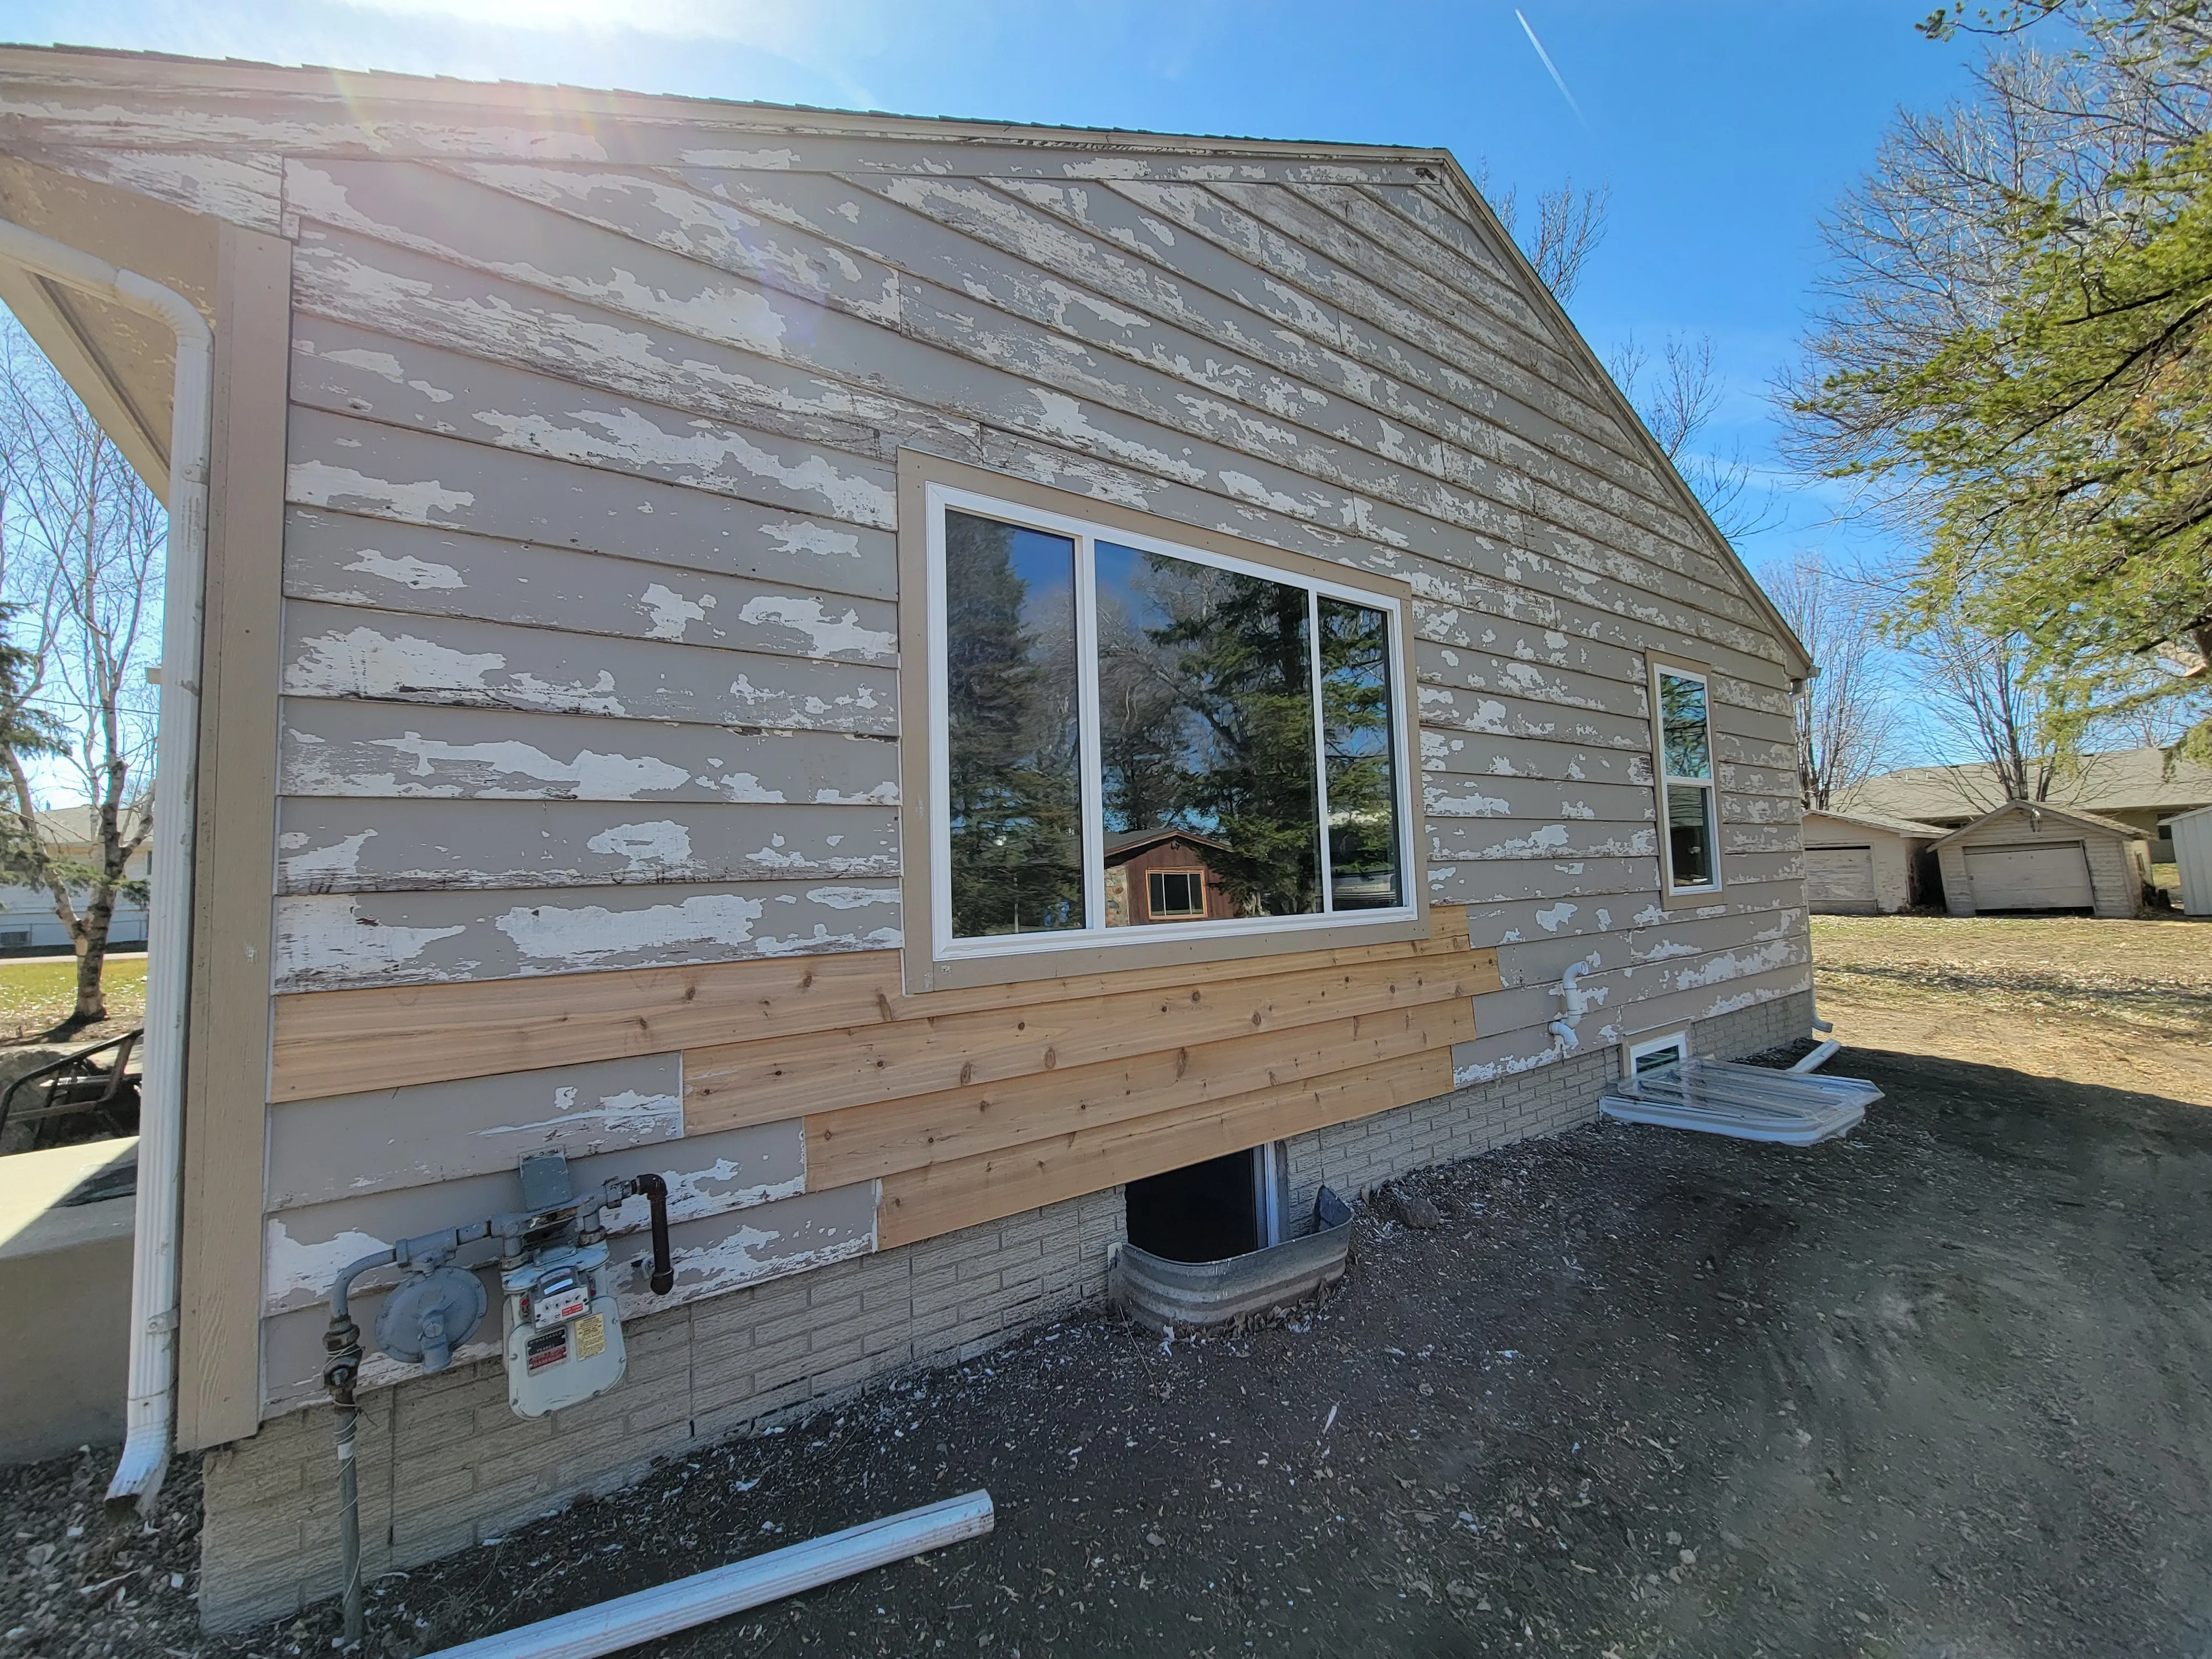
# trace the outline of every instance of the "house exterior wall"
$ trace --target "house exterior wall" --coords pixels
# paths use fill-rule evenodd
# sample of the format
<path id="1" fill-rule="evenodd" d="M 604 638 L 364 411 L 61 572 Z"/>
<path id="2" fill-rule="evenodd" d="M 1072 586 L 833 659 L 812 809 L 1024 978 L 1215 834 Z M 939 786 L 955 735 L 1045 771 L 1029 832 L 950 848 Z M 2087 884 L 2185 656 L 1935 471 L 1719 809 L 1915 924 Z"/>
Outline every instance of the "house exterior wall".
<path id="1" fill-rule="evenodd" d="M 1288 1138 L 1482 1090 L 1582 1097 L 1588 1060 L 1627 1032 L 1795 1009 L 1810 988 L 1786 647 L 1774 620 L 1486 212 L 1434 152 L 1348 152 L 827 119 L 657 100 L 500 102 L 496 89 L 0 52 L 1 147 L 287 241 L 292 254 L 266 1175 L 258 1257 L 199 1269 L 260 1331 L 219 1353 L 274 1419 L 319 1399 L 320 1300 L 335 1268 L 378 1243 L 507 1206 L 521 1151 L 564 1148 L 580 1182 L 656 1170 L 677 1197 L 678 1293 L 637 1298 L 639 1370 L 579 1420 L 623 1421 L 623 1468 L 653 1446 L 650 1335 L 854 1278 L 939 1239 L 1045 1216 L 1214 1137 Z M 915 1099 L 957 1104 L 969 1074 L 908 1035 L 923 1012 L 901 1001 L 896 457 L 908 448 L 1412 585 L 1425 872 L 1437 933 L 1375 961 L 1301 963 L 1297 994 L 1316 1009 L 1351 975 L 1389 1030 L 1338 1019 L 1309 1073 L 1272 1074 L 1242 1118 L 1194 1091 L 1148 1152 L 1127 1136 L 1045 1182 L 1009 1180 L 998 1150 L 933 1163 Z M 1644 664 L 1652 650 L 1711 665 L 1723 890 L 1689 907 L 1660 906 Z M 962 1003 L 970 1042 L 1032 1083 L 1057 1060 L 1005 1036 L 1036 999 L 1139 994 L 1059 982 Z M 364 1379 L 408 1457 L 411 1415 L 478 1373 L 423 1380 L 379 1357 Z M 430 1553 L 511 1500 L 472 1478 L 447 1494 Z M 890 1097 L 850 1068 L 810 1091 L 793 1069 L 866 1049 L 910 1092 Z M 684 1423 L 750 1421 L 758 1410 L 691 1400 Z M 1131 1039 L 1093 1063 L 1139 1067 L 1153 1052 Z M 608 1474 L 573 1463 L 563 1491 Z"/>
<path id="2" fill-rule="evenodd" d="M 1947 908 L 1955 917 L 1978 914 L 1965 854 L 1970 847 L 2031 846 L 2040 843 L 2080 842 L 2084 849 L 2090 874 L 2095 915 L 2105 918 L 2130 918 L 2141 913 L 2142 890 L 2150 878 L 2146 844 L 2051 814 L 2044 815 L 2039 826 L 2021 811 L 2001 815 L 1938 847 Z"/>

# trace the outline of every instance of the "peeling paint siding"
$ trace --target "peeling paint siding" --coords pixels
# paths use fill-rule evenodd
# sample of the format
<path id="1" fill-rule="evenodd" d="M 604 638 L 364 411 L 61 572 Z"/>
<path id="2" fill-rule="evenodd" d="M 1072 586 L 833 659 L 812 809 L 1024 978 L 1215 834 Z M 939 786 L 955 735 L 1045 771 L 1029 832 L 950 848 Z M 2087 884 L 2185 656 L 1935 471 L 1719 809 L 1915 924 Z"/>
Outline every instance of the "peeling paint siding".
<path id="1" fill-rule="evenodd" d="M 1490 268 L 1498 276 L 1504 277 L 1515 263 L 1486 229 L 1461 210 L 1448 209 L 1427 185 L 1370 185 L 1362 186 L 1365 195 L 1407 218 L 1431 235 L 1457 249 L 1463 257 Z"/>
<path id="2" fill-rule="evenodd" d="M 667 1297 L 650 1297 L 634 1269 L 619 1300 L 625 1320 L 657 1309 L 678 1306 L 757 1282 L 868 1253 L 875 1248 L 874 1183 L 864 1183 L 707 1217 L 671 1228 L 678 1282 Z M 321 1333 L 327 1310 L 303 1304 L 265 1319 L 263 1328 L 266 1401 L 272 1413 L 321 1402 Z M 492 1307 L 472 1344 L 455 1354 L 460 1362 L 496 1356 L 500 1301 L 486 1272 Z M 364 1364 L 362 1389 L 386 1388 L 420 1371 L 378 1354 Z M 380 1310 L 385 1292 L 373 1288 L 355 1301 L 356 1317 L 368 1329 Z M 616 1261 L 633 1263 L 644 1246 L 634 1234 L 617 1240 Z"/>
<path id="3" fill-rule="evenodd" d="M 1544 971 L 1551 958 L 1522 955 L 1522 948 L 1625 935 L 1632 953 L 1681 939 L 1710 937 L 1723 943 L 1767 931 L 1775 915 L 1802 912 L 1802 891 L 1794 882 L 1734 883 L 1713 906 L 1700 906 L 1694 914 L 1661 909 L 1650 893 L 1584 895 L 1557 898 L 1531 897 L 1480 905 L 1468 910 L 1468 925 L 1476 945 L 1501 947 L 1501 973 L 1510 981 Z M 1588 952 L 1586 944 L 1559 964 Z"/>
<path id="4" fill-rule="evenodd" d="M 1655 825 L 1589 823 L 1578 820 L 1547 823 L 1507 819 L 1438 818 L 1429 819 L 1426 825 L 1431 864 L 1613 858 L 1656 857 L 1657 840 Z"/>
<path id="5" fill-rule="evenodd" d="M 285 589 L 289 597 L 373 606 L 384 611 L 556 629 L 575 634 L 649 639 L 785 656 L 808 656 L 893 665 L 896 660 L 896 609 L 884 600 L 839 595 L 819 586 L 769 583 L 692 569 L 295 507 L 288 513 L 285 541 Z"/>
<path id="6" fill-rule="evenodd" d="M 1233 428 L 1191 424 L 1208 412 L 1206 406 L 1170 388 L 1139 396 L 1140 380 L 1124 370 L 1087 369 L 1076 374 L 1077 358 L 1025 335 L 997 333 L 977 336 L 971 306 L 943 306 L 935 291 L 911 282 L 901 291 L 901 329 L 930 338 L 962 356 L 1055 377 L 1078 394 L 1103 398 L 1150 418 L 1180 424 L 1184 430 L 1235 441 L 1260 430 L 1249 422 Z M 903 343 L 882 337 L 846 347 L 841 358 L 836 355 L 838 319 L 824 318 L 805 340 L 807 361 L 845 376 L 881 375 L 900 384 L 937 386 L 942 397 L 972 415 L 1019 425 L 1035 422 L 1035 414 L 1018 392 L 978 382 L 975 392 L 961 389 L 969 377 L 962 368 L 940 363 L 902 375 L 894 359 Z M 417 245 L 436 246 L 443 258 L 469 258 L 454 243 L 468 245 L 472 238 L 494 246 L 514 246 L 515 240 L 489 237 L 473 215 L 447 216 L 441 225 L 448 236 L 434 243 L 415 236 Z M 711 216 L 703 208 L 680 222 L 668 221 L 666 185 L 653 180 L 651 203 L 635 210 L 661 217 L 661 238 L 683 246 L 690 226 Z M 810 249 L 773 261 L 765 271 L 757 255 L 746 259 L 749 272 L 764 279 L 793 264 L 817 270 L 852 255 Z M 1160 437 L 1137 434 L 1115 439 L 1097 425 L 1098 416 L 1085 415 L 1081 430 L 1127 458 L 1146 447 L 1164 456 Z M 631 282 L 626 267 L 612 267 L 624 280 L 592 283 L 592 296 L 612 304 L 606 289 L 617 285 L 635 306 L 635 294 L 659 295 L 667 285 Z M 1378 472 L 1364 465 L 1332 474 L 1341 481 L 1387 485 L 1400 474 L 1395 466 Z M 1428 492 L 1407 501 L 1421 510 L 1465 515 L 1450 496 Z M 408 232 L 387 228 L 382 221 L 400 215 L 355 215 L 355 222 L 376 228 L 379 234 L 406 239 Z M 680 326 L 690 325 L 686 316 L 668 314 L 665 306 L 640 313 L 650 319 Z M 1377 439 L 1376 453 L 1399 463 L 1411 458 Z M 679 288 L 702 280 L 696 265 L 673 280 Z M 1635 581 L 1642 567 L 1616 563 L 1614 574 Z M 487 252 L 474 260 L 484 269 L 507 269 L 498 258 Z M 1307 465 L 1330 472 L 1326 453 L 1316 450 Z M 778 192 L 788 191 L 797 181 L 779 175 L 773 182 Z M 1592 521 L 1583 526 L 1617 540 L 1620 526 L 1607 530 Z M 1618 556 L 1595 544 L 1590 556 L 1613 560 Z M 730 258 L 719 234 L 711 240 L 711 250 Z M 781 326 L 774 331 L 777 343 L 798 337 Z M 513 189 L 521 187 L 510 170 L 501 180 Z M 1329 428 L 1334 436 L 1350 436 L 1338 422 Z M 357 185 L 347 197 L 349 202 L 367 189 Z M 896 284 L 896 276 L 886 272 L 882 284 Z M 1271 427 L 1279 453 L 1280 430 Z M 631 264 L 640 250 L 629 241 Z M 1717 590 L 1725 602 L 1728 590 Z"/>
<path id="7" fill-rule="evenodd" d="M 281 722 L 279 776 L 283 793 L 307 796 L 453 798 L 895 805 L 898 799 L 896 746 L 881 738 L 830 732 L 752 731 L 418 704 L 288 698 Z"/>
<path id="8" fill-rule="evenodd" d="M 1638 857 L 1578 857 L 1477 860 L 1431 865 L 1431 901 L 1478 907 L 1534 899 L 1634 897 L 1656 902 L 1658 873 L 1656 854 Z M 1802 881 L 1802 854 L 1793 851 L 1733 854 L 1724 870 L 1730 887 Z"/>
<path id="9" fill-rule="evenodd" d="M 282 690 L 291 697 L 362 698 L 617 716 L 634 720 L 890 734 L 896 732 L 896 674 L 889 668 L 839 661 L 769 656 L 651 641 L 625 640 L 439 617 L 401 616 L 294 599 L 285 605 L 286 649 Z"/>
<path id="10" fill-rule="evenodd" d="M 315 357 L 323 373 L 294 377 L 294 402 L 456 439 L 442 448 L 447 467 L 468 467 L 479 446 L 506 449 L 885 530 L 894 526 L 894 473 L 883 463 L 544 376 L 387 337 L 383 347 L 406 352 L 398 382 L 356 359 L 338 363 L 313 351 L 315 331 L 330 337 L 345 325 L 301 321 L 295 324 L 295 356 Z"/>
<path id="11" fill-rule="evenodd" d="M 1460 787 L 1454 779 L 1544 779 L 1559 781 L 1604 783 L 1651 787 L 1650 748 L 1588 748 L 1571 743 L 1494 735 L 1442 727 L 1425 727 L 1419 733 L 1422 770 L 1425 778 L 1435 774 L 1437 787 L 1449 790 Z"/>
<path id="12" fill-rule="evenodd" d="M 1662 998 L 1641 1000 L 1602 1010 L 1602 1018 L 1585 1018 L 1578 1032 L 1580 1053 L 1638 1035 L 1680 1028 L 1693 1023 L 1803 992 L 1812 986 L 1809 969 L 1790 967 L 1715 988 L 1693 990 Z M 1558 1057 L 1542 1025 L 1506 1030 L 1455 1047 L 1455 1074 L 1461 1087 L 1489 1081 L 1546 1065 Z"/>
<path id="13" fill-rule="evenodd" d="M 629 557 L 780 582 L 809 583 L 838 593 L 895 599 L 896 590 L 895 546 L 888 532 L 780 506 L 742 503 L 709 493 L 520 453 L 471 445 L 295 404 L 289 414 L 288 500 L 295 504 Z M 440 477 L 459 465 L 468 470 L 468 489 L 449 489 Z"/>
<path id="14" fill-rule="evenodd" d="M 1626 715 L 1599 709 L 1564 709 L 1551 704 L 1528 702 L 1517 696 L 1507 698 L 1423 684 L 1416 686 L 1421 723 L 1429 726 L 1585 746 L 1600 746 L 1627 751 L 1650 750 L 1649 726 L 1640 715 Z"/>
<path id="15" fill-rule="evenodd" d="M 9 149 L 27 161 L 268 234 L 280 234 L 282 174 L 280 160 L 274 154 L 196 153 L 88 144 L 62 149 L 11 145 Z"/>
<path id="16" fill-rule="evenodd" d="M 655 883 L 725 883 L 795 878 L 896 879 L 901 871 L 896 816 L 893 808 L 657 801 L 642 811 L 636 803 L 289 797 L 280 802 L 277 866 L 280 894 L 424 890 L 453 888 L 544 888 Z"/>
<path id="17" fill-rule="evenodd" d="M 1202 243 L 1180 251 L 1176 270 L 1161 270 L 1129 256 L 1109 233 L 1059 221 L 1046 207 L 1010 200 L 994 181 L 901 179 L 885 187 L 930 223 L 898 215 L 860 180 L 765 179 L 719 173 L 708 187 L 752 209 L 755 222 L 773 218 L 923 277 L 1198 385 L 1204 391 L 1305 421 L 1382 453 L 1394 447 L 1386 438 L 1353 436 L 1349 413 L 1323 414 L 1331 395 L 1450 442 L 1473 455 L 1651 527 L 1656 511 L 1649 497 L 1598 483 L 1586 467 L 1567 464 L 1520 435 L 1275 324 L 1202 287 L 1207 255 L 1227 273 L 1214 279 L 1228 288 L 1251 272 Z M 1057 198 L 1134 213 L 1129 204 L 1101 191 L 1062 189 Z M 1014 258 L 991 264 L 975 258 L 975 241 Z M 658 198 L 627 221 L 643 225 L 660 208 Z M 617 210 L 591 216 L 611 225 L 626 222 Z M 1343 325 L 1337 319 L 1322 332 L 1332 337 Z"/>
<path id="18" fill-rule="evenodd" d="M 1453 778 L 1444 774 L 1423 774 L 1425 811 L 1433 817 L 1602 823 L 1612 826 L 1656 822 L 1656 795 L 1649 785 L 1538 781 L 1513 778 Z"/>
<path id="19" fill-rule="evenodd" d="M 666 1054 L 281 1104 L 270 1109 L 266 1189 L 268 1209 L 283 1211 L 469 1177 L 510 1175 L 522 1155 L 557 1150 L 574 1160 L 683 1138 L 681 1057 Z M 763 1181 L 786 1180 L 802 1158 L 793 1123 L 787 1157 L 772 1134 L 759 1142 Z M 702 1154 L 686 1148 L 684 1158 L 695 1163 Z"/>
<path id="20" fill-rule="evenodd" d="M 349 234 L 308 225 L 296 254 L 295 302 L 311 328 L 317 358 L 346 368 L 346 332 L 356 329 L 531 370 L 554 370 L 564 378 L 805 442 L 889 459 L 901 441 L 921 442 L 960 453 L 974 447 L 974 423 L 858 384 L 841 382 L 781 361 L 781 352 L 757 355 L 697 320 L 690 334 L 644 325 L 623 311 L 599 308 Z M 391 381 L 437 402 L 438 384 L 412 386 L 395 357 Z M 340 397 L 357 395 L 358 385 L 332 377 Z"/>
<path id="21" fill-rule="evenodd" d="M 896 949 L 901 939 L 896 886 L 880 881 L 830 881 L 700 886 L 666 884 L 599 888 L 304 896 L 282 898 L 276 903 L 272 965 L 276 991 L 292 992 L 373 984 L 447 982 L 830 951 Z"/>

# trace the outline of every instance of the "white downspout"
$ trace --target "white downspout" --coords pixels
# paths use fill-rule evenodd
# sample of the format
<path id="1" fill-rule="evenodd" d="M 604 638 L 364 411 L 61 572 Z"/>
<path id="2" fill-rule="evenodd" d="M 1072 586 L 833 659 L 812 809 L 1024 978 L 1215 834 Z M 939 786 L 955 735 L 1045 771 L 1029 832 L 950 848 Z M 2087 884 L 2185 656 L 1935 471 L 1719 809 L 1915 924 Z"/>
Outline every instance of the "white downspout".
<path id="1" fill-rule="evenodd" d="M 161 690 L 158 720 L 140 1133 L 137 1185 L 125 1443 L 106 1498 L 150 1507 L 165 1475 L 172 1443 L 177 1337 L 184 1065 L 191 959 L 191 890 L 195 857 L 197 753 L 211 420 L 212 335 L 197 308 L 175 290 L 0 219 L 0 258 L 38 275 L 156 319 L 173 329 L 176 343 L 169 465 Z"/>

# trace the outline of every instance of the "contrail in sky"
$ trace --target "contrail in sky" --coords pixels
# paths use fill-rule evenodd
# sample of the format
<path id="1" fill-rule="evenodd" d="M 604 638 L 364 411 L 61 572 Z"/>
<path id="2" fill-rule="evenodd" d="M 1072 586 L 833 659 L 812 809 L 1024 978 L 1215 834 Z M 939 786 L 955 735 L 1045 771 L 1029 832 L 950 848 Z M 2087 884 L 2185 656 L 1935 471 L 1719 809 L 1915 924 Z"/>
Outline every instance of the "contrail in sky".
<path id="1" fill-rule="evenodd" d="M 1520 9 L 1516 8 L 1515 13 L 1516 18 L 1547 70 L 1579 121 L 1587 128 L 1589 124 L 1579 106 L 1532 27 Z"/>

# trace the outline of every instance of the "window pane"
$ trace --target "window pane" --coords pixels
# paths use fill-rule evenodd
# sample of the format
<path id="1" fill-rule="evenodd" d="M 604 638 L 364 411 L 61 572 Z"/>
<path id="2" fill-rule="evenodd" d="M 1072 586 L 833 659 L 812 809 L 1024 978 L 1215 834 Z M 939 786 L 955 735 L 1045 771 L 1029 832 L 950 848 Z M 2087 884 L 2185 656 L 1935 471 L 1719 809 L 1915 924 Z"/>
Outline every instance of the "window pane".
<path id="1" fill-rule="evenodd" d="M 1096 547 L 1102 762 L 1109 887 L 1139 832 L 1167 828 L 1182 831 L 1181 846 L 1211 872 L 1234 915 L 1308 914 L 1322 908 L 1307 593 L 1304 589 L 1100 541 Z M 1109 905 L 1109 925 L 1129 919 L 1127 906 Z"/>
<path id="2" fill-rule="evenodd" d="M 962 939 L 1084 927 L 1074 605 L 1074 543 L 1070 539 L 948 511 L 945 555 L 948 690 L 949 855 L 953 934 Z"/>
<path id="3" fill-rule="evenodd" d="M 1711 777 L 1706 690 L 1702 681 L 1662 672 L 1659 677 L 1663 726 L 1664 763 L 1668 776 L 1698 779 Z"/>
<path id="4" fill-rule="evenodd" d="M 1387 612 L 1328 598 L 1318 599 L 1333 909 L 1391 908 L 1403 902 L 1396 805 Z"/>
<path id="5" fill-rule="evenodd" d="M 1667 788 L 1668 845 L 1672 882 L 1677 888 L 1712 886 L 1716 880 L 1711 815 L 1712 791 L 1703 787 L 1669 785 Z"/>

